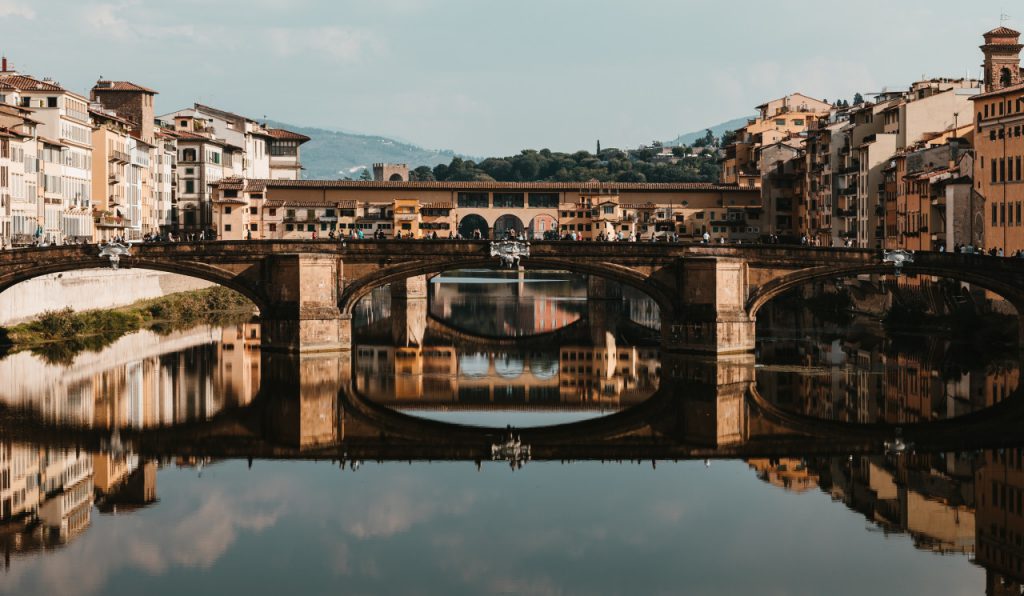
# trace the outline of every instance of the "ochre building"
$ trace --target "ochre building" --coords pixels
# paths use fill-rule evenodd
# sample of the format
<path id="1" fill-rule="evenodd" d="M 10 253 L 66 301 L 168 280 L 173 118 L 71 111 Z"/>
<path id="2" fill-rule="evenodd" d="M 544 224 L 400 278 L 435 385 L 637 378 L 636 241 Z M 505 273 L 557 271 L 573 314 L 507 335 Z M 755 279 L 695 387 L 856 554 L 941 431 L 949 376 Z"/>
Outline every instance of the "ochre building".
<path id="1" fill-rule="evenodd" d="M 642 241 L 673 236 L 695 239 L 707 232 L 713 241 L 744 242 L 757 240 L 763 231 L 760 191 L 729 185 L 702 183 L 655 184 L 651 183 L 471 182 L 435 182 L 247 179 L 231 177 L 215 185 L 213 199 L 217 236 L 224 240 L 257 239 L 305 239 L 352 235 L 423 238 L 427 237 L 504 238 L 511 233 L 532 239 L 572 236 L 586 241 L 604 238 Z"/>

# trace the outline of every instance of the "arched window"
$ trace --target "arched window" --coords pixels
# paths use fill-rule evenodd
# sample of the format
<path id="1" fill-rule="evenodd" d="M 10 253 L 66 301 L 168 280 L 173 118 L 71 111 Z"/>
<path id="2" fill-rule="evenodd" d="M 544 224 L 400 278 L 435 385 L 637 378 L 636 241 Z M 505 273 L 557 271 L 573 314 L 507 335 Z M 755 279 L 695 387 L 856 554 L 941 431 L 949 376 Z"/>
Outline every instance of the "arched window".
<path id="1" fill-rule="evenodd" d="M 1009 68 L 1003 68 L 1000 73 L 1000 82 L 1001 86 L 1008 86 L 1012 84 L 1012 77 L 1011 72 Z"/>

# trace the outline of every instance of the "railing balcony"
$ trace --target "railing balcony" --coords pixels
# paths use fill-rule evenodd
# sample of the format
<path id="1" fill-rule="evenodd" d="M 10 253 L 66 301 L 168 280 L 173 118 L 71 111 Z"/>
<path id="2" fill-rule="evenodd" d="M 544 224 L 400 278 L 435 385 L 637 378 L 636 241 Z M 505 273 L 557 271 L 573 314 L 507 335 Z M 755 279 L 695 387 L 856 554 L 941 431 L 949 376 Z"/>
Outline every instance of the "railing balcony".
<path id="1" fill-rule="evenodd" d="M 108 161 L 125 164 L 130 163 L 130 156 L 125 152 L 117 150 L 112 150 L 108 157 Z"/>
<path id="2" fill-rule="evenodd" d="M 417 214 L 394 214 L 394 220 L 402 222 L 409 222 L 417 220 Z"/>

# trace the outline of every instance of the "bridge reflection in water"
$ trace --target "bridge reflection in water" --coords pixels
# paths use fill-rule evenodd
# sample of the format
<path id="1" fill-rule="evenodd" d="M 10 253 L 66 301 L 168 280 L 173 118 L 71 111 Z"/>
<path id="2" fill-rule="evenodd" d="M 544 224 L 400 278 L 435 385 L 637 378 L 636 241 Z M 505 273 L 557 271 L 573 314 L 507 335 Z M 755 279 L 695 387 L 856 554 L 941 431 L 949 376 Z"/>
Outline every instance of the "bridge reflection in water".
<path id="1" fill-rule="evenodd" d="M 757 355 L 701 356 L 663 353 L 618 301 L 591 301 L 567 327 L 508 340 L 455 326 L 427 308 L 426 296 L 384 300 L 387 316 L 372 315 L 356 333 L 352 352 L 289 354 L 260 350 L 260 324 L 194 329 L 158 338 L 144 333 L 125 337 L 98 354 L 84 354 L 70 362 L 50 363 L 25 352 L 0 361 L 0 430 L 0 465 L 8 480 L 0 491 L 0 542 L 10 567 L 14 556 L 32 552 L 56 553 L 89 529 L 96 511 L 126 513 L 158 503 L 157 479 L 171 466 L 203 468 L 224 459 L 326 460 L 349 470 L 370 461 L 463 461 L 478 465 L 542 466 L 543 461 L 663 462 L 667 460 L 743 459 L 757 478 L 786 491 L 822 491 L 887 534 L 907 534 L 917 548 L 933 552 L 966 554 L 985 569 L 988 593 L 1019 591 L 1024 582 L 1019 541 L 1024 532 L 1020 505 L 1024 487 L 1021 429 L 1024 406 L 1016 358 L 959 366 L 948 342 L 934 340 L 910 349 L 879 341 L 855 322 L 843 338 L 823 338 L 811 321 L 784 321 L 786 328 L 808 330 L 803 339 L 762 342 Z M 506 428 L 507 412 L 529 414 L 552 424 Z M 468 412 L 476 424 L 452 423 Z"/>

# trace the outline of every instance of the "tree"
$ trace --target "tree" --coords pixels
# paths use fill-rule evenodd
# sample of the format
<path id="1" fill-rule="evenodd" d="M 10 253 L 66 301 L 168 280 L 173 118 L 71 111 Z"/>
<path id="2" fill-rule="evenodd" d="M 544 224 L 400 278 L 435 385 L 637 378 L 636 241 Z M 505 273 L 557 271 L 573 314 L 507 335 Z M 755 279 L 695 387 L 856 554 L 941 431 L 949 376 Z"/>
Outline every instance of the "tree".
<path id="1" fill-rule="evenodd" d="M 863 104 L 864 102 L 863 96 L 858 92 L 854 95 L 853 101 L 853 105 L 856 106 Z"/>
<path id="2" fill-rule="evenodd" d="M 372 175 L 368 168 L 364 168 L 360 174 L 359 179 L 361 181 L 369 181 L 373 179 Z"/>
<path id="3" fill-rule="evenodd" d="M 706 129 L 706 132 L 704 136 L 705 144 L 709 146 L 714 144 L 716 139 L 713 133 L 710 129 Z"/>
<path id="4" fill-rule="evenodd" d="M 435 180 L 434 174 L 430 167 L 426 166 L 419 166 L 410 172 L 410 179 L 416 181 L 431 181 Z"/>

